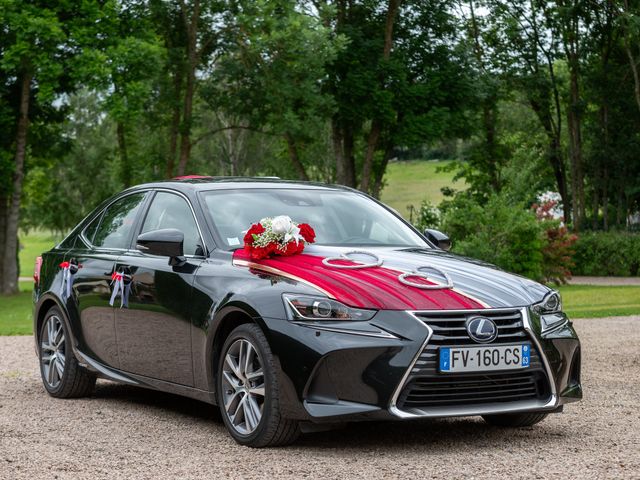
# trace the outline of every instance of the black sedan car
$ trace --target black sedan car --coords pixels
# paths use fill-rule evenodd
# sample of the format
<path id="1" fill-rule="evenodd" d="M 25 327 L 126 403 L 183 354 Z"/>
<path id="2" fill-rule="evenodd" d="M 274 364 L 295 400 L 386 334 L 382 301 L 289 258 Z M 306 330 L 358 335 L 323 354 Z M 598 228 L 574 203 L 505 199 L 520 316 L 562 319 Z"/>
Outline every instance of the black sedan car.
<path id="1" fill-rule="evenodd" d="M 343 187 L 269 179 L 185 177 L 131 188 L 106 201 L 77 226 L 66 239 L 36 261 L 34 331 L 44 386 L 51 396 L 64 398 L 91 395 L 97 377 L 177 394 L 219 406 L 226 428 L 238 443 L 257 447 L 288 444 L 300 433 L 358 420 L 405 420 L 429 417 L 481 416 L 490 424 L 512 427 L 529 426 L 581 398 L 579 340 L 563 309 L 558 293 L 538 283 L 505 272 L 490 265 L 448 253 L 449 238 L 436 231 L 419 232 L 390 209 L 362 193 Z M 256 259 L 243 248 L 246 232 L 254 222 L 283 215 L 313 227 L 317 240 L 301 253 Z"/>

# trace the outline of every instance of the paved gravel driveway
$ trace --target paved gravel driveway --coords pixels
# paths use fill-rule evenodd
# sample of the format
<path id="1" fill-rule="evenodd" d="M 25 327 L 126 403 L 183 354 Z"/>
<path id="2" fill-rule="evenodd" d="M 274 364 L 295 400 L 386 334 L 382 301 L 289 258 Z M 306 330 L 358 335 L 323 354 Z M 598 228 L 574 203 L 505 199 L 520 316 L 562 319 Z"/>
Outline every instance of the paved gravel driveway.
<path id="1" fill-rule="evenodd" d="M 640 478 L 640 317 L 634 317 L 575 321 L 583 342 L 583 381 L 586 393 L 585 401 L 568 407 L 564 414 L 554 415 L 538 426 L 519 430 L 502 430 L 490 427 L 475 418 L 405 423 L 368 423 L 352 425 L 343 430 L 303 436 L 297 444 L 286 448 L 255 450 L 238 446 L 228 437 L 217 412 L 208 405 L 170 395 L 99 381 L 94 398 L 79 400 L 57 400 L 48 396 L 41 385 L 30 337 L 0 337 L 0 479 L 189 478 L 391 478 L 416 479 L 429 478 Z"/>

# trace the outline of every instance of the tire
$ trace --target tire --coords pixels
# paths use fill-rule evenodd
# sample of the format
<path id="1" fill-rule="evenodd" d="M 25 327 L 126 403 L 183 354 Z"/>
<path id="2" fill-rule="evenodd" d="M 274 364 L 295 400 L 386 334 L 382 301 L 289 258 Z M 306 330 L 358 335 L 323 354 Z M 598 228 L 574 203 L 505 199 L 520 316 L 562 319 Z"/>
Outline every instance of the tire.
<path id="1" fill-rule="evenodd" d="M 533 412 L 531 413 L 499 414 L 493 415 L 484 415 L 483 418 L 487 423 L 497 427 L 512 428 L 528 427 L 537 424 L 546 418 L 548 414 L 547 413 Z"/>
<path id="2" fill-rule="evenodd" d="M 267 340 L 260 328 L 254 324 L 242 324 L 232 331 L 224 343 L 218 364 L 216 386 L 218 403 L 225 426 L 236 442 L 242 445 L 259 448 L 287 445 L 295 441 L 300 434 L 299 423 L 285 418 L 281 415 L 279 405 L 279 387 L 277 377 L 277 367 Z"/>
<path id="3" fill-rule="evenodd" d="M 47 313 L 40 329 L 38 340 L 38 353 L 41 375 L 44 387 L 51 396 L 58 398 L 75 398 L 88 396 L 92 394 L 96 381 L 96 376 L 92 373 L 79 365 L 70 345 L 70 336 L 62 312 L 56 307 L 52 307 Z"/>

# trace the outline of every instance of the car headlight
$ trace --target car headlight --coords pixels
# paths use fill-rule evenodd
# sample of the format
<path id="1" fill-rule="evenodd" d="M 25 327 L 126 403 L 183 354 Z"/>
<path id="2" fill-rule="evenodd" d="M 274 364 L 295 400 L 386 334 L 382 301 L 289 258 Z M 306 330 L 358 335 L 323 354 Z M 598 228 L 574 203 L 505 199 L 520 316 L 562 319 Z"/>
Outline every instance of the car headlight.
<path id="1" fill-rule="evenodd" d="M 562 302 L 559 293 L 554 291 L 545 296 L 542 302 L 533 305 L 532 309 L 540 316 L 542 333 L 544 334 L 559 328 L 568 322 L 567 317 L 562 312 Z"/>
<path id="2" fill-rule="evenodd" d="M 342 320 L 349 321 L 361 321 L 371 319 L 378 312 L 375 310 L 352 308 L 337 301 L 324 297 L 284 294 L 283 298 L 290 320 L 306 321 L 338 321 Z"/>
<path id="3" fill-rule="evenodd" d="M 553 291 L 545 296 L 545 298 L 539 303 L 533 305 L 533 310 L 540 315 L 551 313 L 557 313 L 562 311 L 562 303 L 560 295 L 558 292 Z"/>

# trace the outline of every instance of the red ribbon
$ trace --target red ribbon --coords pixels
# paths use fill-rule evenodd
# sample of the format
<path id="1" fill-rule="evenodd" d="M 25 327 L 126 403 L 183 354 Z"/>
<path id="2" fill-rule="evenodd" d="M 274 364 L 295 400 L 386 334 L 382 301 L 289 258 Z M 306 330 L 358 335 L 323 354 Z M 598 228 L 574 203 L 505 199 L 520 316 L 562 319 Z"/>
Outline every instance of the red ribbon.
<path id="1" fill-rule="evenodd" d="M 113 272 L 111 277 L 113 281 L 114 280 L 123 280 L 124 278 L 123 274 L 118 272 Z"/>

